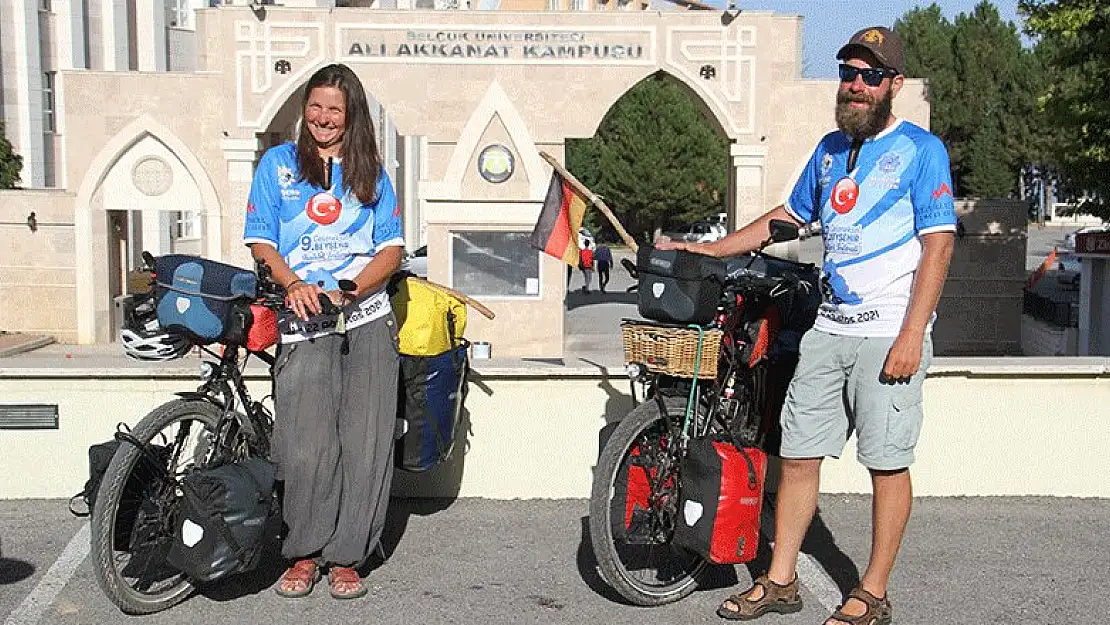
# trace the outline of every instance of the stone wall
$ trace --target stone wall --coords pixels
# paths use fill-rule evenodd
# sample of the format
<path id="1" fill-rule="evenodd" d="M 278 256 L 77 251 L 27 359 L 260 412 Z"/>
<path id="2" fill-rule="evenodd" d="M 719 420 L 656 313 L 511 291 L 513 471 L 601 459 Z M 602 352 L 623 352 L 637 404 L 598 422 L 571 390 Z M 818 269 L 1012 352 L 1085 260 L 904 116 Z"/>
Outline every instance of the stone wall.
<path id="1" fill-rule="evenodd" d="M 0 330 L 49 335 L 62 342 L 74 342 L 76 338 L 75 298 L 76 294 L 75 249 L 72 197 L 57 191 L 5 190 L 0 192 L 0 275 Z M 34 212 L 35 230 L 28 225 L 28 217 Z"/>
<path id="2" fill-rule="evenodd" d="M 1026 228 L 1026 206 L 1022 201 L 991 199 L 960 199 L 955 203 L 960 225 L 948 277 L 937 310 L 938 317 L 933 332 L 935 354 L 939 356 L 988 356 L 1021 355 L 1021 328 L 1022 292 L 1025 282 Z"/>

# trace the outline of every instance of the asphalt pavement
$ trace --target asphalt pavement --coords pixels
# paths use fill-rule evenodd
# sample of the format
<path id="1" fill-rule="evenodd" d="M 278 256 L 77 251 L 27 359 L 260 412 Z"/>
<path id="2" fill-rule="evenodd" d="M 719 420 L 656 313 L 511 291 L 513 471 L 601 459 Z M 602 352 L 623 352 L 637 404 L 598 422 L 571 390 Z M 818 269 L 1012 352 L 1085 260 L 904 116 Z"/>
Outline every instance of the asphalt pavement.
<path id="1" fill-rule="evenodd" d="M 715 606 L 766 566 L 767 544 L 753 566 L 717 566 L 706 575 L 702 589 L 680 602 L 652 609 L 625 605 L 598 577 L 588 535 L 586 500 L 500 501 L 463 499 L 455 500 L 393 500 L 385 540 L 389 558 L 366 576 L 370 594 L 359 601 L 332 600 L 323 584 L 304 600 L 282 599 L 271 591 L 283 564 L 272 556 L 257 571 L 215 583 L 180 605 L 156 615 L 124 618 L 99 590 L 92 575 L 84 520 L 71 518 L 62 500 L 0 502 L 0 615 L 5 625 L 135 623 L 195 625 L 199 623 L 394 623 L 573 624 L 716 623 Z M 1104 623 L 1110 607 L 1106 554 L 1110 553 L 1110 501 L 1039 498 L 918 498 L 890 590 L 897 624 L 1049 624 Z M 856 583 L 868 559 L 870 500 L 864 496 L 821 495 L 819 514 L 802 549 L 812 567 L 801 572 L 804 610 L 796 615 L 765 617 L 762 622 L 778 625 L 821 623 L 840 596 Z"/>

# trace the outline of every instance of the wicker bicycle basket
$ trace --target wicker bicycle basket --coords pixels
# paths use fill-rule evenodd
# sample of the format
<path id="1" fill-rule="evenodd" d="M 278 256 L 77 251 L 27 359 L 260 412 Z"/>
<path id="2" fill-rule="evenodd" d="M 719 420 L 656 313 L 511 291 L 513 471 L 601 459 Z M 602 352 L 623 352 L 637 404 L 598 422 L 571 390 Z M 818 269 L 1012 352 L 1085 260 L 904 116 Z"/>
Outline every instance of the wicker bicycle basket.
<path id="1" fill-rule="evenodd" d="M 639 322 L 627 322 L 620 325 L 626 363 L 641 363 L 651 371 L 681 377 L 695 377 L 695 370 L 698 378 L 716 378 L 718 360 L 723 332 L 716 329 L 702 331 L 702 339 L 700 365 L 698 361 L 699 333 L 698 329 L 660 326 Z"/>

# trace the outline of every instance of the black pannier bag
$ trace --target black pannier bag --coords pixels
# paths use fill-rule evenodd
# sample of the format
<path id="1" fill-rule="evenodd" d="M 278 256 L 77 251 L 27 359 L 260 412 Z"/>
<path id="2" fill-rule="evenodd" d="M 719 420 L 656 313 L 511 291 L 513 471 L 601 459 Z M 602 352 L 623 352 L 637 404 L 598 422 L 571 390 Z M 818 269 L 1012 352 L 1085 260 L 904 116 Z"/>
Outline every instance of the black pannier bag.
<path id="1" fill-rule="evenodd" d="M 114 524 L 114 547 L 120 551 L 131 551 L 135 546 L 135 527 L 141 513 L 147 512 L 160 477 L 166 470 L 171 447 L 152 443 L 146 446 L 147 450 L 137 460 L 122 490 L 120 506 Z M 93 513 L 104 476 L 113 457 L 123 442 L 142 448 L 142 444 L 128 433 L 121 423 L 121 429 L 112 440 L 90 446 L 88 450 L 89 466 L 89 477 L 82 491 L 70 498 L 69 511 L 77 517 L 87 517 Z M 79 502 L 83 503 L 85 510 L 80 510 Z"/>
<path id="2" fill-rule="evenodd" d="M 452 451 L 467 390 L 468 352 L 469 342 L 463 340 L 461 344 L 435 356 L 401 356 L 398 400 L 398 418 L 404 421 L 407 428 L 399 438 L 395 451 L 395 467 L 411 472 L 421 472 L 431 469 L 448 458 Z"/>
<path id="3" fill-rule="evenodd" d="M 262 554 L 268 521 L 276 514 L 277 506 L 273 491 L 276 465 L 262 458 L 250 458 L 243 461 L 195 471 L 185 476 L 181 483 L 182 497 L 180 514 L 174 527 L 174 538 L 167 557 L 170 564 L 197 582 L 209 582 L 229 574 L 246 572 L 256 568 Z"/>
<path id="4" fill-rule="evenodd" d="M 155 290 L 159 325 L 168 330 L 182 332 L 197 344 L 220 342 L 244 344 L 251 321 L 250 304 L 256 294 L 257 276 L 253 272 L 234 266 L 189 255 L 165 255 L 155 260 Z"/>
<path id="5" fill-rule="evenodd" d="M 695 324 L 706 324 L 712 321 L 722 294 L 725 271 L 725 264 L 722 260 L 681 250 L 658 250 L 650 246 L 641 246 L 637 254 L 638 292 L 638 310 L 640 315 L 648 319 L 670 323 Z"/>

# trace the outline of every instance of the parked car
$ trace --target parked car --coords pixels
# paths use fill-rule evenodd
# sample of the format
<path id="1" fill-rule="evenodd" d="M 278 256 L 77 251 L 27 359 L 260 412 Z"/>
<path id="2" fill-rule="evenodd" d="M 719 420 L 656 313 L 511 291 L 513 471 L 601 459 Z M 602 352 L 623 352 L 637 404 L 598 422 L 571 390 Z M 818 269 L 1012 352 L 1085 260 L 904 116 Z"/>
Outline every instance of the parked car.
<path id="1" fill-rule="evenodd" d="M 427 278 L 428 272 L 427 246 L 425 245 L 410 253 L 406 252 L 401 267 L 402 270 L 408 271 L 420 277 Z"/>
<path id="2" fill-rule="evenodd" d="M 1064 246 L 1071 250 L 1075 250 L 1076 242 L 1076 235 L 1083 233 L 1102 232 L 1110 231 L 1110 225 L 1104 225 L 1091 226 L 1080 228 L 1072 232 L 1066 234 L 1064 238 Z"/>
<path id="3" fill-rule="evenodd" d="M 685 231 L 679 231 L 674 238 L 686 241 L 701 243 L 706 243 L 718 240 L 727 235 L 727 230 L 723 224 L 706 221 L 701 221 L 691 224 Z"/>

